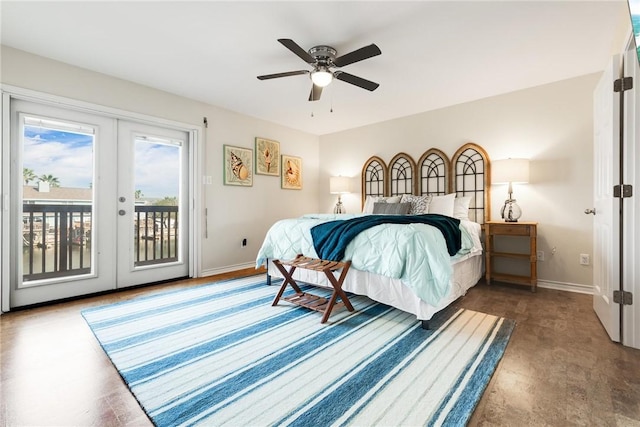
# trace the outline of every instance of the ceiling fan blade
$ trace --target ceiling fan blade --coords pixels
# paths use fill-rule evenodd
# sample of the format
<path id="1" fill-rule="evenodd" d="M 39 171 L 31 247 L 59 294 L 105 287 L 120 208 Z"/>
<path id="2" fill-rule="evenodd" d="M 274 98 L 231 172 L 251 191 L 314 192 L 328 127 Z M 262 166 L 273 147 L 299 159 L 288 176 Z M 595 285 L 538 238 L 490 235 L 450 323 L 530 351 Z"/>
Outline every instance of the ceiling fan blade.
<path id="1" fill-rule="evenodd" d="M 278 39 L 278 43 L 279 42 L 299 57 L 306 62 L 313 65 L 316 61 L 309 53 L 300 47 L 297 43 L 290 39 Z"/>
<path id="2" fill-rule="evenodd" d="M 317 101 L 321 98 L 322 90 L 323 88 L 314 84 L 313 85 L 310 93 L 309 100 L 310 101 Z"/>
<path id="3" fill-rule="evenodd" d="M 339 80 L 346 82 L 370 91 L 373 91 L 379 87 L 379 84 L 362 78 L 351 74 L 340 71 L 334 71 L 334 77 Z"/>
<path id="4" fill-rule="evenodd" d="M 376 44 L 371 44 L 341 56 L 333 60 L 333 64 L 337 67 L 341 67 L 357 62 L 376 56 L 381 54 L 381 51 Z"/>
<path id="5" fill-rule="evenodd" d="M 260 80 L 263 80 L 277 78 L 292 76 L 298 75 L 309 74 L 309 70 L 300 70 L 298 71 L 292 71 L 288 72 L 271 74 L 258 76 L 256 77 Z"/>

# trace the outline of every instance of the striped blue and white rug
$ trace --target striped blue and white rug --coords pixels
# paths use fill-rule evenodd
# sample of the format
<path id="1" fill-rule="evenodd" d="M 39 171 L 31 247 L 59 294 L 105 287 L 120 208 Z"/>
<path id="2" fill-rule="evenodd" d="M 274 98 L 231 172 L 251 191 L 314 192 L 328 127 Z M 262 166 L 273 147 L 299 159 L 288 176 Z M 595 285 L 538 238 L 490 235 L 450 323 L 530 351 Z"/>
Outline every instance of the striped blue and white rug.
<path id="1" fill-rule="evenodd" d="M 242 426 L 285 425 L 317 426 L 340 425 L 464 425 L 469 418 L 505 349 L 514 326 L 514 321 L 463 309 L 432 319 L 432 330 L 423 330 L 414 316 L 358 296 L 351 299 L 357 312 L 351 313 L 342 309 L 333 314 L 326 325 L 320 325 L 320 314 L 282 301 L 274 308 L 271 303 L 279 286 L 266 286 L 264 276 L 254 276 L 155 295 L 83 311 L 83 315 L 102 346 L 154 424 L 161 426 L 196 425 L 237 425 Z"/>

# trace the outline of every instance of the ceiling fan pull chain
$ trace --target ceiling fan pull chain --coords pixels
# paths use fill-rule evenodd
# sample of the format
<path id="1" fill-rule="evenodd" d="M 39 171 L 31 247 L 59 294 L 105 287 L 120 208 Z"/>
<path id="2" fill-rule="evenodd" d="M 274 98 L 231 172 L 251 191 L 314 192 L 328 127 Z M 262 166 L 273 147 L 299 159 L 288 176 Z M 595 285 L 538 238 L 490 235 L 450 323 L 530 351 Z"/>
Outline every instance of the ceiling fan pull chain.
<path id="1" fill-rule="evenodd" d="M 330 89 L 330 96 L 331 94 L 330 98 L 331 100 L 330 107 L 330 113 L 333 113 L 333 89 Z"/>

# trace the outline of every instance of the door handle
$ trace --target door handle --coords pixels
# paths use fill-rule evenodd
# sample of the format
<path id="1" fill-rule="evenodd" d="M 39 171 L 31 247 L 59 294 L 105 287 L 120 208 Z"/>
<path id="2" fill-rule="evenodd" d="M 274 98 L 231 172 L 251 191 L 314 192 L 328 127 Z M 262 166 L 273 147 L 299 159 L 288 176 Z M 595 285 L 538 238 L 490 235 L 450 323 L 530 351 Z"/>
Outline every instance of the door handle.
<path id="1" fill-rule="evenodd" d="M 124 216 L 126 213 L 126 211 L 121 209 L 122 210 L 118 210 L 120 211 L 118 212 L 120 216 Z"/>
<path id="2" fill-rule="evenodd" d="M 596 209 L 594 208 L 590 208 L 592 209 L 585 209 L 584 213 L 588 215 L 589 214 L 597 215 L 596 214 Z"/>

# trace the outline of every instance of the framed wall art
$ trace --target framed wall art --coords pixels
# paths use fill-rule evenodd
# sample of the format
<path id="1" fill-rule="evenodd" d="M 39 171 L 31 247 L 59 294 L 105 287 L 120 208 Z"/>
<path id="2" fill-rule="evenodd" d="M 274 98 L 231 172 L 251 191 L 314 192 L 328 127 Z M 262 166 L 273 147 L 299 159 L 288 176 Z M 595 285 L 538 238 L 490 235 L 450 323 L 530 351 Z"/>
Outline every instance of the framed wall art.
<path id="1" fill-rule="evenodd" d="M 223 169 L 224 173 L 224 185 L 249 186 L 253 186 L 253 165 L 253 150 L 234 146 L 225 145 L 223 146 L 224 152 L 223 158 L 224 160 L 224 165 Z"/>
<path id="2" fill-rule="evenodd" d="M 263 138 L 255 137 L 255 173 L 258 174 L 265 175 L 280 176 L 280 144 L 279 142 Z"/>
<path id="3" fill-rule="evenodd" d="M 281 166 L 282 170 L 281 177 L 281 187 L 284 189 L 293 189 L 298 190 L 302 189 L 302 158 L 286 155 L 282 155 L 282 159 Z"/>

